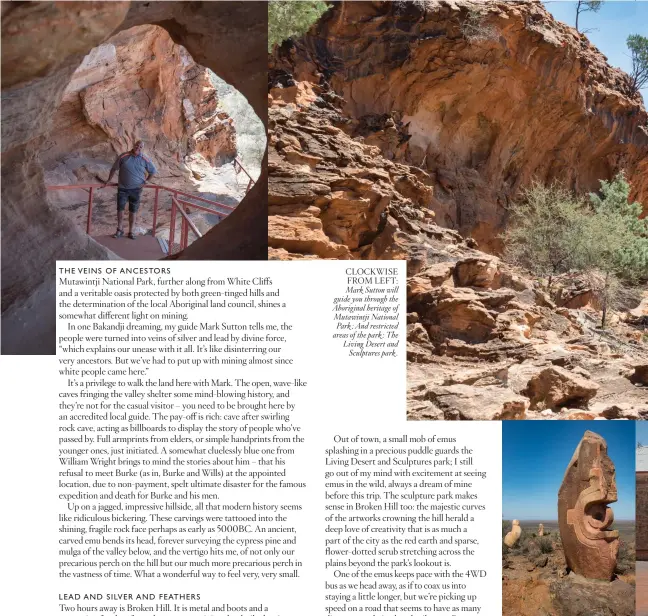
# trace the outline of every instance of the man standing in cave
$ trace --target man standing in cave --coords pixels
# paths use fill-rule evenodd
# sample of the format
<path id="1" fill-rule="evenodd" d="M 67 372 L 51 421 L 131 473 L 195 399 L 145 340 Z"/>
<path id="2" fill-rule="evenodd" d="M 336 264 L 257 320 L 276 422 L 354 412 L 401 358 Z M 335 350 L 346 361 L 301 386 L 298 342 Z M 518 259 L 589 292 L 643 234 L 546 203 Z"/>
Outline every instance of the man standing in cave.
<path id="1" fill-rule="evenodd" d="M 129 229 L 128 238 L 135 240 L 134 228 L 139 207 L 142 189 L 147 180 L 149 181 L 157 171 L 152 162 L 142 154 L 144 143 L 139 139 L 130 151 L 122 154 L 118 157 L 110 171 L 109 177 L 102 187 L 106 187 L 111 180 L 115 172 L 119 169 L 117 199 L 117 232 L 111 237 L 116 238 L 124 237 L 123 225 L 123 215 L 127 201 L 129 205 Z"/>

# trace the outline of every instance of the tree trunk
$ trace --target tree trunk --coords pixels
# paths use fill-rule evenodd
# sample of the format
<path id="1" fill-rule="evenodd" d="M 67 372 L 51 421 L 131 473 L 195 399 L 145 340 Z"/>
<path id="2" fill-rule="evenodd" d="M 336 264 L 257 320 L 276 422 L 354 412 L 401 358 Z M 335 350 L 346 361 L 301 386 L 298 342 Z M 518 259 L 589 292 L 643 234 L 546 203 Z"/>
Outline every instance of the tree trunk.
<path id="1" fill-rule="evenodd" d="M 601 328 L 604 329 L 606 324 L 606 316 L 607 314 L 608 300 L 609 272 L 606 272 L 604 287 L 603 301 L 602 310 L 602 315 Z"/>
<path id="2" fill-rule="evenodd" d="M 578 24 L 579 22 L 579 17 L 581 9 L 581 6 L 582 0 L 577 1 L 576 12 L 575 29 L 579 32 Z"/>

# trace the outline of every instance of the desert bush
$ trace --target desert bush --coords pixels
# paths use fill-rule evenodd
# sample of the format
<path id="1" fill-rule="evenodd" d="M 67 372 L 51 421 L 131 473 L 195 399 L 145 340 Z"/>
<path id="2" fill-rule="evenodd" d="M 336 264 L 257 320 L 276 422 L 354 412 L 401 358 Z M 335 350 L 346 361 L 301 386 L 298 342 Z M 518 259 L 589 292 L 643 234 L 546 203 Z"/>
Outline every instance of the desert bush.
<path id="1" fill-rule="evenodd" d="M 630 187 L 622 172 L 611 181 L 602 181 L 599 194 L 590 194 L 588 203 L 557 184 L 546 186 L 536 183 L 524 192 L 522 202 L 510 208 L 510 224 L 503 236 L 505 247 L 505 258 L 526 268 L 538 276 L 548 277 L 547 289 L 550 293 L 553 277 L 558 274 L 574 271 L 589 274 L 594 292 L 601 308 L 601 326 L 605 327 L 608 310 L 629 301 L 632 295 L 631 287 L 648 275 L 648 221 L 639 219 L 642 208 L 641 204 L 628 202 Z"/>
<path id="2" fill-rule="evenodd" d="M 461 25 L 461 30 L 464 37 L 469 43 L 475 43 L 490 40 L 499 40 L 499 32 L 495 27 L 486 23 L 487 14 L 484 10 L 476 9 L 470 9 L 468 12 Z"/>
<path id="3" fill-rule="evenodd" d="M 532 533 L 525 530 L 523 530 L 519 540 L 517 546 L 516 546 L 519 552 L 526 555 L 538 555 L 539 553 L 537 542 Z"/>
<path id="4" fill-rule="evenodd" d="M 546 186 L 535 181 L 530 187 L 522 192 L 522 199 L 510 208 L 509 224 L 503 236 L 506 259 L 529 270 L 537 276 L 548 278 L 547 289 L 551 293 L 552 280 L 556 275 L 570 271 L 574 263 L 574 253 L 576 248 L 582 241 L 584 228 L 589 212 L 583 200 L 575 198 L 573 194 L 557 183 Z"/>
<path id="5" fill-rule="evenodd" d="M 543 536 L 544 537 L 539 538 L 538 543 L 540 550 L 541 554 L 547 554 L 552 553 L 554 549 L 552 540 L 548 538 Z"/>
<path id="6" fill-rule="evenodd" d="M 314 0 L 271 0 L 268 4 L 268 51 L 271 52 L 274 46 L 290 38 L 303 35 L 323 14 L 330 7 L 325 2 Z"/>
<path id="7" fill-rule="evenodd" d="M 615 573 L 621 575 L 630 572 L 635 566 L 635 558 L 636 550 L 634 545 L 630 544 L 623 539 L 620 539 L 619 544 L 619 550 L 617 558 L 617 564 L 615 569 Z"/>

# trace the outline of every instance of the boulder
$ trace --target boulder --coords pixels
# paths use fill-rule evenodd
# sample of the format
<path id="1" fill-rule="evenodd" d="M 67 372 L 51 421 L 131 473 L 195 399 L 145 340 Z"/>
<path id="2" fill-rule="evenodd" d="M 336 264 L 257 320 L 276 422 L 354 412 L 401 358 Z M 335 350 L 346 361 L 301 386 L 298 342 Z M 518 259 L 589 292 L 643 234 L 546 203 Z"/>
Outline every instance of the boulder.
<path id="1" fill-rule="evenodd" d="M 497 259 L 485 257 L 472 257 L 459 261 L 456 265 L 455 272 L 455 285 L 463 287 L 475 287 L 490 288 L 492 287 L 497 273 L 498 263 Z"/>
<path id="2" fill-rule="evenodd" d="M 555 410 L 565 406 L 580 407 L 585 407 L 596 394 L 599 388 L 595 382 L 556 366 L 551 366 L 544 369 L 530 379 L 525 390 L 525 395 L 531 399 L 531 409 L 545 408 Z"/>
<path id="3" fill-rule="evenodd" d="M 630 403 L 597 403 L 591 406 L 591 411 L 595 414 L 606 419 L 616 419 L 639 420 L 648 419 L 648 402 L 644 405 L 640 406 Z"/>
<path id="4" fill-rule="evenodd" d="M 436 327 L 432 328 L 444 337 L 455 338 L 469 342 L 484 342 L 492 336 L 496 326 L 495 316 L 482 304 L 478 295 L 468 289 L 456 289 L 444 287 L 438 289 L 427 298 L 419 296 L 419 302 L 428 299 L 428 306 L 425 318 Z"/>
<path id="5" fill-rule="evenodd" d="M 648 386 L 648 363 L 645 364 L 635 365 L 633 374 L 630 377 L 630 381 L 635 384 L 640 385 Z"/>

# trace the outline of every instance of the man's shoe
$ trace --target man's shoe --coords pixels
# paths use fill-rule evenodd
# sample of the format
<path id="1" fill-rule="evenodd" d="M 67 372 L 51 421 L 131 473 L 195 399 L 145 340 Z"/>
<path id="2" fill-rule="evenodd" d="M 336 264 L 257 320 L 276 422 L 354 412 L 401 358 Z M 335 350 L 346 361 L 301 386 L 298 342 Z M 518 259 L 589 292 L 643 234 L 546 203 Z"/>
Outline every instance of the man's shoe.
<path id="1" fill-rule="evenodd" d="M 116 239 L 119 238 L 123 237 L 124 233 L 124 231 L 120 229 L 117 229 L 116 233 L 111 236 Z"/>
<path id="2" fill-rule="evenodd" d="M 128 237 L 129 239 L 134 240 L 136 239 L 136 236 L 133 234 L 135 233 L 129 232 Z"/>

